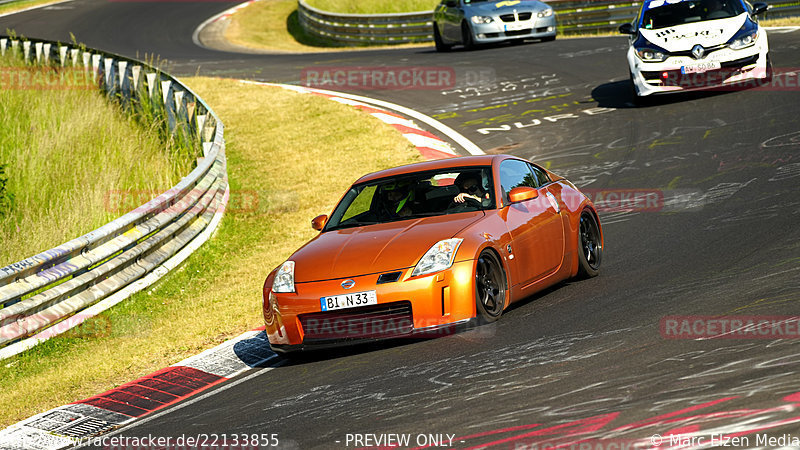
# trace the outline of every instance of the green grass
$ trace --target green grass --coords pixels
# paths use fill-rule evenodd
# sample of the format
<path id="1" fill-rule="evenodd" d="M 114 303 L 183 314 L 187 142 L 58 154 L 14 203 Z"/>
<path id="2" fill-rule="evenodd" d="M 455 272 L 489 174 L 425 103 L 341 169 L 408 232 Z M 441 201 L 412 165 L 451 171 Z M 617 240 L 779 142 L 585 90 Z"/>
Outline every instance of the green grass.
<path id="1" fill-rule="evenodd" d="M 108 202 L 116 191 L 136 191 L 153 197 L 172 186 L 191 170 L 193 158 L 170 143 L 163 142 L 160 126 L 141 124 L 110 102 L 93 87 L 83 71 L 69 68 L 59 71 L 28 66 L 8 55 L 0 60 L 0 124 L 0 165 L 4 165 L 5 191 L 0 223 L 0 266 L 4 266 L 56 246 L 88 232 L 127 212 Z"/>
<path id="2" fill-rule="evenodd" d="M 151 289 L 134 296 L 87 323 L 85 328 L 64 337 L 54 338 L 18 356 L 0 362 L 0 428 L 34 414 L 99 393 L 172 364 L 262 324 L 261 303 L 262 284 L 268 272 L 314 234 L 309 220 L 320 213 L 328 213 L 348 185 L 365 173 L 419 160 L 419 154 L 395 129 L 362 112 L 318 96 L 298 94 L 278 88 L 247 85 L 231 80 L 191 78 L 183 80 L 215 110 L 224 123 L 233 206 L 226 214 L 216 235 L 176 270 Z M 258 204 L 238 201 L 244 197 L 252 199 L 257 194 Z"/>
<path id="3" fill-rule="evenodd" d="M 340 13 L 361 14 L 402 13 L 408 12 L 431 11 L 441 2 L 438 0 L 372 0 L 368 1 L 358 0 L 307 0 L 308 5 L 324 11 Z"/>

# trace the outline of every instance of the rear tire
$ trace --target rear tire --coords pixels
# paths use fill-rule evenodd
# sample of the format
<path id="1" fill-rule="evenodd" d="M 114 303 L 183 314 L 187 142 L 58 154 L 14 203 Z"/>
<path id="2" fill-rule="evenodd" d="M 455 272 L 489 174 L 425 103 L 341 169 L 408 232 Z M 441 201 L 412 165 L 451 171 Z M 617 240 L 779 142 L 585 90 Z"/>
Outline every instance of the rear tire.
<path id="1" fill-rule="evenodd" d="M 436 23 L 434 23 L 433 28 L 433 32 L 434 40 L 436 51 L 441 52 L 445 52 L 450 50 L 452 46 L 444 43 L 439 31 Z"/>
<path id="2" fill-rule="evenodd" d="M 590 278 L 598 275 L 603 251 L 600 230 L 595 215 L 588 211 L 584 211 L 581 215 L 579 220 L 578 241 L 578 257 L 579 261 L 578 274 L 578 278 Z"/>
<path id="3" fill-rule="evenodd" d="M 480 323 L 492 323 L 499 319 L 503 312 L 506 300 L 507 284 L 505 272 L 499 258 L 495 252 L 487 249 L 481 252 L 476 263 L 475 278 L 475 288 L 476 314 Z"/>

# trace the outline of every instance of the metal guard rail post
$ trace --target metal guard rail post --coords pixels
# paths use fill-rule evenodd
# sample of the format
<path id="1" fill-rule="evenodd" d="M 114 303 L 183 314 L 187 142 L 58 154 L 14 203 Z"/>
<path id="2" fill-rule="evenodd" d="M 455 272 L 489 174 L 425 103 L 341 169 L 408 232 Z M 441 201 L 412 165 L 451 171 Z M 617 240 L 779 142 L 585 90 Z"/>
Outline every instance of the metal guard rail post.
<path id="1" fill-rule="evenodd" d="M 308 5 L 306 0 L 298 0 L 298 15 L 301 26 L 310 34 L 342 44 L 397 44 L 417 42 L 432 42 L 433 11 L 392 14 L 348 14 L 323 11 Z M 553 7 L 556 13 L 559 33 L 600 33 L 615 32 L 620 24 L 630 22 L 638 12 L 641 2 L 628 0 L 585 0 L 581 1 L 565 0 L 554 0 L 547 3 Z M 791 17 L 800 15 L 800 0 L 779 0 L 770 3 L 770 8 L 764 17 L 768 19 L 775 18 Z"/>
<path id="2" fill-rule="evenodd" d="M 196 143 L 202 154 L 193 170 L 172 188 L 104 226 L 61 245 L 0 269 L 0 360 L 14 355 L 75 326 L 152 284 L 179 264 L 210 237 L 222 218 L 229 196 L 222 122 L 205 102 L 178 80 L 143 62 L 105 52 L 61 44 L 57 42 L 0 37 L 0 54 L 15 53 L 28 64 L 59 69 L 87 70 L 100 89 L 128 110 L 135 102 L 152 104 L 157 119 L 164 120 L 170 133 L 182 133 Z"/>

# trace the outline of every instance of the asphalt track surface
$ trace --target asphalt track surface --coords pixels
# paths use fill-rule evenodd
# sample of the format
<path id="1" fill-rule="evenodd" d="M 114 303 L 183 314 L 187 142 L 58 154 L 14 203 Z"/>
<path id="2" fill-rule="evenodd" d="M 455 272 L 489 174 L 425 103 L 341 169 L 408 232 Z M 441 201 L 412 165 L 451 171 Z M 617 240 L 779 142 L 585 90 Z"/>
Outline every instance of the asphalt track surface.
<path id="1" fill-rule="evenodd" d="M 498 323 L 437 339 L 372 345 L 301 358 L 271 369 L 257 368 L 197 399 L 160 412 L 119 433 L 124 436 L 183 436 L 275 433 L 283 448 L 332 448 L 373 446 L 364 435 L 408 434 L 411 447 L 429 443 L 430 434 L 458 447 L 512 448 L 548 439 L 562 444 L 592 437 L 605 449 L 676 432 L 700 432 L 709 444 L 711 433 L 749 438 L 746 447 L 773 446 L 763 439 L 800 435 L 800 339 L 667 339 L 659 326 L 665 317 L 703 315 L 800 316 L 800 198 L 800 94 L 796 86 L 789 90 L 755 90 L 670 97 L 641 108 L 633 107 L 628 89 L 623 37 L 563 40 L 438 54 L 427 48 L 296 55 L 235 55 L 196 47 L 191 38 L 196 25 L 233 4 L 222 2 L 114 2 L 79 0 L 0 19 L 0 29 L 11 28 L 26 36 L 69 41 L 69 32 L 88 46 L 132 56 L 154 54 L 167 59 L 171 73 L 209 75 L 297 83 L 304 68 L 324 66 L 427 66 L 453 68 L 457 83 L 440 90 L 363 90 L 359 93 L 413 107 L 456 129 L 488 152 L 500 151 L 534 159 L 586 189 L 654 191 L 664 199 L 656 210 L 603 212 L 606 249 L 600 277 L 565 283 L 512 307 Z M 769 34 L 775 68 L 800 69 L 800 32 Z"/>

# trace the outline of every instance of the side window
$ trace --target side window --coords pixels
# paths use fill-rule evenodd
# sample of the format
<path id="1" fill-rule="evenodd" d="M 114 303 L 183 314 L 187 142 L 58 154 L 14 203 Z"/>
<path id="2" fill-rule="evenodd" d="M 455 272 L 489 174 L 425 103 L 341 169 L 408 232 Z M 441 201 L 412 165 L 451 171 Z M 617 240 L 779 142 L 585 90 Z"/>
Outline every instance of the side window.
<path id="1" fill-rule="evenodd" d="M 544 170 L 532 164 L 530 167 L 536 178 L 537 182 L 537 187 L 540 187 L 552 181 Z"/>
<path id="2" fill-rule="evenodd" d="M 344 213 L 340 222 L 344 222 L 368 211 L 372 202 L 376 190 L 376 186 L 367 186 L 362 190 L 352 202 L 349 207 Z"/>
<path id="3" fill-rule="evenodd" d="M 508 194 L 513 188 L 521 186 L 537 187 L 536 180 L 527 163 L 519 160 L 506 160 L 501 163 L 500 168 L 500 182 L 504 203 L 509 202 Z"/>

